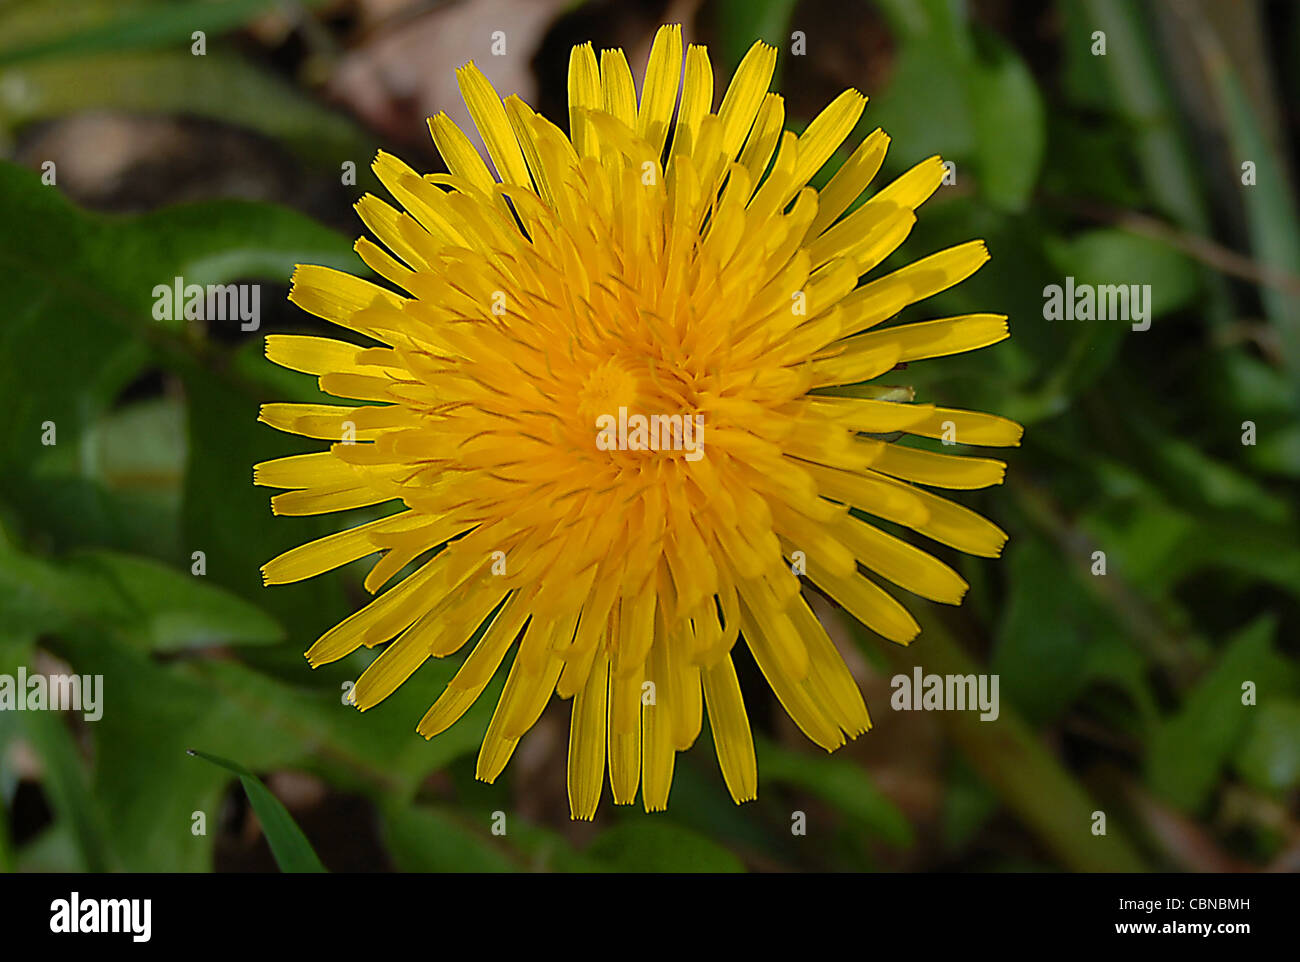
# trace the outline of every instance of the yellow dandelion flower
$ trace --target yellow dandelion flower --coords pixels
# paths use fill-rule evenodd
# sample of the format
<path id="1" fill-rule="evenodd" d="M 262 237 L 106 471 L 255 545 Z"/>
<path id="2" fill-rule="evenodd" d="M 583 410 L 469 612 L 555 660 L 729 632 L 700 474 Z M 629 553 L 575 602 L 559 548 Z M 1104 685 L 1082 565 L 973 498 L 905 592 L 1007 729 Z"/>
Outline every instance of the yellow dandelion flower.
<path id="1" fill-rule="evenodd" d="M 1020 426 L 990 414 L 887 400 L 864 384 L 900 364 L 982 348 L 1008 336 L 1006 317 L 983 313 L 881 328 L 904 307 L 964 280 L 988 258 L 982 242 L 965 243 L 860 284 L 903 241 L 945 172 L 938 157 L 922 162 L 846 214 L 882 165 L 889 138 L 879 129 L 864 140 L 820 192 L 807 184 L 856 126 L 866 98 L 848 89 L 798 135 L 784 130 L 783 98 L 768 91 L 777 51 L 757 42 L 744 58 L 715 113 L 711 63 L 702 45 L 683 50 L 679 26 L 657 32 L 639 99 L 623 52 L 574 47 L 569 65 L 569 135 L 512 95 L 503 101 L 472 62 L 457 72 L 461 90 L 496 172 L 444 114 L 428 122 L 450 174 L 422 176 L 384 152 L 373 168 L 402 209 L 366 195 L 356 209 L 378 243 L 358 240 L 360 259 L 396 291 L 323 266 L 299 266 L 289 298 L 305 310 L 372 340 L 375 347 L 311 336 L 269 335 L 268 359 L 318 378 L 323 392 L 366 404 L 264 404 L 260 419 L 277 429 L 334 442 L 328 449 L 258 464 L 255 483 L 287 489 L 270 500 L 275 515 L 307 515 L 400 501 L 398 512 L 291 550 L 263 566 L 266 584 L 291 583 L 380 552 L 364 586 L 373 594 L 411 565 L 412 573 L 321 637 L 306 654 L 313 667 L 388 642 L 353 688 L 357 708 L 376 706 L 427 660 L 470 651 L 417 730 L 431 738 L 461 718 L 513 650 L 513 661 L 478 756 L 477 777 L 492 782 L 554 694 L 572 701 L 567 778 L 572 816 L 592 818 L 608 771 L 614 802 L 666 808 L 676 754 L 697 740 L 706 711 L 722 774 L 737 803 L 757 796 L 756 753 L 730 650 L 742 638 L 781 703 L 808 738 L 830 752 L 872 725 L 856 683 L 802 594 L 800 575 L 881 636 L 905 644 L 920 630 L 906 609 L 860 569 L 926 598 L 958 604 L 968 585 L 942 561 L 858 517 L 866 512 L 973 555 L 997 556 L 1007 536 L 990 522 L 926 488 L 975 489 L 1002 481 L 1002 461 L 940 454 L 888 441 L 901 433 L 981 445 L 1018 445 Z"/>

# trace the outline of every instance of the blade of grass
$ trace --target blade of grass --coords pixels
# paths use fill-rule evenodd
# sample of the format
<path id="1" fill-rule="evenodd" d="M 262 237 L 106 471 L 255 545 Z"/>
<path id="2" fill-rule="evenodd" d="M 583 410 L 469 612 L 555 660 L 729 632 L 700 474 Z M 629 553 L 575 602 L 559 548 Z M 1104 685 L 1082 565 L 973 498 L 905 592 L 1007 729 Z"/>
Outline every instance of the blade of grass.
<path id="1" fill-rule="evenodd" d="M 788 51 L 786 30 L 795 5 L 794 0 L 720 0 L 717 9 L 718 24 L 724 60 L 728 70 L 734 69 L 754 42 L 759 39 L 773 45 L 784 52 Z"/>
<path id="2" fill-rule="evenodd" d="M 1287 177 L 1286 165 L 1271 141 L 1232 61 L 1209 26 L 1189 14 L 1187 19 L 1214 93 L 1233 157 L 1238 162 L 1253 161 L 1255 165 L 1255 185 L 1241 188 L 1241 198 L 1254 255 L 1263 266 L 1283 272 L 1300 263 L 1300 225 L 1297 221 L 1295 198 Z M 1286 366 L 1294 373 L 1300 372 L 1300 299 L 1292 293 L 1263 286 L 1259 293 L 1270 321 L 1276 326 Z"/>
<path id="3" fill-rule="evenodd" d="M 1106 68 L 1116 107 L 1133 128 L 1136 153 L 1146 186 L 1156 207 L 1196 233 L 1209 233 L 1209 216 L 1200 191 L 1192 157 L 1178 123 L 1167 80 L 1140 5 L 1126 0 L 1084 0 L 1081 8 L 1089 22 L 1105 33 L 1110 48 L 1101 63 Z"/>
<path id="4" fill-rule="evenodd" d="M 68 824 L 88 872 L 99 873 L 108 870 L 108 863 L 106 835 L 87 783 L 79 755 L 71 734 L 58 713 L 43 711 L 25 712 L 22 717 L 22 731 L 41 758 L 44 765 L 43 785 L 58 816 Z"/>
<path id="5" fill-rule="evenodd" d="M 172 3 L 150 6 L 122 14 L 94 26 L 0 50 L 0 67 L 47 58 L 76 56 L 130 49 L 149 49 L 176 44 L 188 46 L 195 31 L 216 35 L 235 29 L 258 15 L 283 4 L 280 0 L 226 0 L 220 4 L 206 0 L 192 0 L 185 3 Z M 321 0 L 300 0 L 309 6 L 319 4 Z"/>
<path id="6" fill-rule="evenodd" d="M 188 749 L 188 754 L 202 758 L 237 775 L 258 818 L 277 864 L 284 873 L 320 873 L 326 871 L 307 839 L 283 805 L 251 771 L 235 762 L 194 749 Z"/>

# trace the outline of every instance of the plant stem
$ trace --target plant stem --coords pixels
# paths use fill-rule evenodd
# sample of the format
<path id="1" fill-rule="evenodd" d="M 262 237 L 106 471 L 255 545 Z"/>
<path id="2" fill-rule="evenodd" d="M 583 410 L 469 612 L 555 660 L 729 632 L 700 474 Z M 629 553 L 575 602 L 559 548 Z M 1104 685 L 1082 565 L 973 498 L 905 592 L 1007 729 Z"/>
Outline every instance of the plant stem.
<path id="1" fill-rule="evenodd" d="M 977 713 L 958 710 L 940 713 L 952 739 L 999 797 L 1069 870 L 1084 872 L 1142 872 L 1146 866 L 1130 841 L 1116 828 L 1114 819 L 1108 819 L 1105 836 L 1092 834 L 1093 813 L 1103 810 L 1047 750 L 1015 710 L 1004 702 L 996 721 L 981 721 Z M 958 645 L 945 625 L 927 610 L 914 611 L 924 630 L 912 647 L 888 646 L 887 655 L 897 668 L 909 670 L 921 664 L 927 673 L 962 675 L 978 673 L 981 667 Z"/>

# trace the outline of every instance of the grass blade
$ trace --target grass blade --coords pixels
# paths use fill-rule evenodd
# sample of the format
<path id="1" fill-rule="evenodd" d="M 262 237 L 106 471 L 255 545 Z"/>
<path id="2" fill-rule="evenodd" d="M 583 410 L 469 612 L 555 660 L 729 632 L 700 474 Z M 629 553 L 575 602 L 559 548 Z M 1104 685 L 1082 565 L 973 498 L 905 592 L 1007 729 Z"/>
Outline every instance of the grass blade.
<path id="1" fill-rule="evenodd" d="M 275 860 L 282 871 L 288 873 L 318 873 L 326 871 L 307 839 L 283 805 L 251 771 L 235 762 L 197 750 L 189 749 L 188 754 L 202 758 L 239 776 L 249 800 L 260 821 Z"/>

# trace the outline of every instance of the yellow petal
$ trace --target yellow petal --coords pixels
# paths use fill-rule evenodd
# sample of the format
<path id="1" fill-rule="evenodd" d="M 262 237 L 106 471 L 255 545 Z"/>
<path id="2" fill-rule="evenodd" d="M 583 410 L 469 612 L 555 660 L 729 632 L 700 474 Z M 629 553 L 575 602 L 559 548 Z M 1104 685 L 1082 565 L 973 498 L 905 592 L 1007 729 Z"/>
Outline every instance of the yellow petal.
<path id="1" fill-rule="evenodd" d="M 279 334 L 266 336 L 265 351 L 267 359 L 291 370 L 318 375 L 331 371 L 352 369 L 362 348 L 347 342 L 326 338 L 308 336 Z"/>
<path id="2" fill-rule="evenodd" d="M 722 148 L 728 159 L 736 156 L 750 131 L 759 108 L 765 97 L 775 68 L 777 53 L 776 48 L 757 40 L 741 61 L 719 107 L 718 115 L 722 122 Z"/>
<path id="3" fill-rule="evenodd" d="M 834 223 L 864 191 L 881 167 L 891 138 L 878 128 L 864 139 L 830 179 L 819 194 L 819 213 L 809 228 L 807 237 L 811 238 L 819 235 Z"/>
<path id="4" fill-rule="evenodd" d="M 815 562 L 809 562 L 809 574 L 814 583 L 862 623 L 888 639 L 906 645 L 920 632 L 919 625 L 903 606 L 872 582 L 860 575 L 855 575 L 848 578 L 838 578 L 826 572 L 818 570 Z"/>
<path id="5" fill-rule="evenodd" d="M 969 586 L 952 568 L 922 550 L 871 525 L 846 516 L 835 532 L 862 564 L 896 584 L 923 597 L 949 604 L 959 604 Z"/>
<path id="6" fill-rule="evenodd" d="M 635 89 L 630 67 L 621 49 L 602 49 L 600 60 L 600 75 L 604 110 L 630 129 L 635 130 L 637 126 L 637 107 Z"/>
<path id="7" fill-rule="evenodd" d="M 397 496 L 397 492 L 386 487 L 380 488 L 367 484 L 352 483 L 347 486 L 309 488 L 282 493 L 271 498 L 272 512 L 278 516 L 300 516 L 333 512 L 368 506 L 391 500 Z"/>
<path id="8" fill-rule="evenodd" d="M 349 329 L 358 329 L 352 322 L 353 315 L 376 302 L 398 308 L 402 300 L 388 291 L 372 283 L 331 268 L 313 265 L 297 265 L 293 275 L 289 297 L 290 301 L 309 313 Z"/>
<path id="9" fill-rule="evenodd" d="M 604 781 L 609 669 L 607 657 L 598 655 L 583 687 L 574 698 L 570 726 L 567 771 L 567 782 L 571 816 L 576 819 L 591 820 L 594 816 L 602 791 Z"/>
<path id="10" fill-rule="evenodd" d="M 288 550 L 262 566 L 261 571 L 265 585 L 286 584 L 312 577 L 350 563 L 380 550 L 371 537 L 375 532 L 384 530 L 394 524 L 394 519 L 407 519 L 414 513 L 405 511 L 390 518 L 384 518 L 338 532 Z"/>
<path id="11" fill-rule="evenodd" d="M 880 454 L 871 464 L 873 470 L 904 480 L 953 489 L 975 489 L 1001 483 L 1005 474 L 1005 463 L 992 459 L 946 455 L 893 443 L 883 444 Z"/>
<path id="12" fill-rule="evenodd" d="M 927 514 L 922 522 L 900 521 L 922 534 L 969 554 L 985 557 L 998 557 L 1007 541 L 1006 533 L 976 512 L 940 496 L 882 474 L 869 473 L 870 480 L 893 487 L 902 494 L 920 501 Z"/>
<path id="13" fill-rule="evenodd" d="M 648 59 L 637 119 L 637 129 L 640 136 L 649 142 L 657 157 L 662 151 L 676 104 L 683 57 L 680 25 L 666 25 L 660 27 L 655 36 Z"/>
<path id="14" fill-rule="evenodd" d="M 675 756 L 673 718 L 669 702 L 667 637 L 660 635 L 651 654 L 646 680 L 652 684 L 655 697 L 651 700 L 643 699 L 641 711 L 642 725 L 642 793 L 644 809 L 648 812 L 667 810 Z"/>
<path id="15" fill-rule="evenodd" d="M 851 88 L 844 91 L 815 118 L 811 122 L 799 137 L 797 160 L 793 175 L 795 183 L 801 186 L 809 181 L 826 162 L 854 128 L 868 100 L 856 90 Z"/>
<path id="16" fill-rule="evenodd" d="M 355 485 L 362 478 L 354 467 L 339 460 L 330 451 L 326 451 L 275 459 L 254 465 L 254 485 L 296 489 L 339 485 Z"/>
<path id="17" fill-rule="evenodd" d="M 602 106 L 602 99 L 599 69 L 592 46 L 590 42 L 572 47 L 569 64 L 568 85 L 570 132 L 575 149 L 582 156 L 594 157 L 599 155 L 598 140 L 590 125 L 587 112 L 598 109 Z"/>
<path id="18" fill-rule="evenodd" d="M 711 109 L 713 96 L 713 78 L 712 69 L 706 49 L 702 45 L 690 44 L 687 50 L 681 97 L 670 155 L 674 156 L 680 153 L 688 154 L 692 152 L 701 122 Z"/>
<path id="19" fill-rule="evenodd" d="M 988 260 L 988 253 L 983 241 L 972 241 L 929 256 L 862 286 L 845 298 L 842 305 L 846 313 L 847 330 L 860 331 L 886 320 L 905 306 L 915 303 L 955 285 L 970 276 Z"/>
<path id="20" fill-rule="evenodd" d="M 607 751 L 608 755 L 611 790 L 615 804 L 633 804 L 640 783 L 642 742 L 640 705 L 643 679 L 639 674 L 630 674 L 622 678 L 611 672 L 610 679 L 610 701 Z M 620 719 L 627 719 L 625 725 Z"/>
<path id="21" fill-rule="evenodd" d="M 731 658 L 725 655 L 715 666 L 701 670 L 704 695 L 717 756 L 724 781 L 734 801 L 738 804 L 757 798 L 757 766 L 751 731 L 739 685 Z"/>
<path id="22" fill-rule="evenodd" d="M 1024 427 L 1009 419 L 987 413 L 938 407 L 923 420 L 906 428 L 909 433 L 946 440 L 961 444 L 985 446 L 1019 446 Z"/>
<path id="23" fill-rule="evenodd" d="M 457 71 L 458 84 L 467 107 L 486 146 L 501 182 L 527 188 L 532 186 L 521 149 L 513 134 L 501 100 L 486 77 L 471 61 Z"/>
<path id="24" fill-rule="evenodd" d="M 758 185 L 768 166 L 783 133 L 784 115 L 784 100 L 778 93 L 767 93 L 763 100 L 751 129 L 737 160 L 746 170 L 751 188 Z M 749 196 L 741 199 L 747 201 Z"/>

